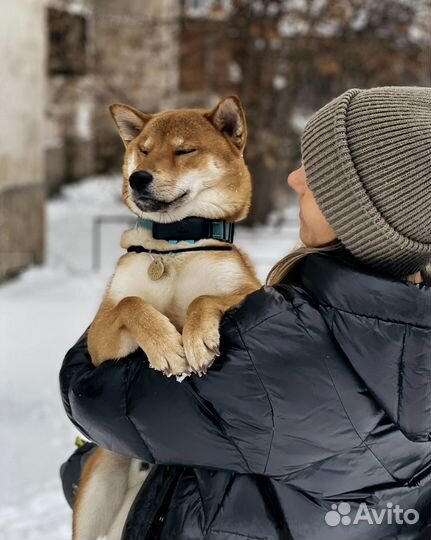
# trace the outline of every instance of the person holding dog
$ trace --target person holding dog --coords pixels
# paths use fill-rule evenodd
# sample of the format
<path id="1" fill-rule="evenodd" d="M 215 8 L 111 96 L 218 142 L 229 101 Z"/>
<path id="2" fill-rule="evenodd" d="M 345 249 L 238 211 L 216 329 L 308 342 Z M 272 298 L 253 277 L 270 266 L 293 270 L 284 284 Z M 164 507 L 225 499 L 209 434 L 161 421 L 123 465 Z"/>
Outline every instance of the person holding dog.
<path id="1" fill-rule="evenodd" d="M 66 354 L 59 378 L 66 412 L 79 430 L 100 446 L 154 465 L 128 516 L 122 540 L 246 540 L 417 540 L 425 537 L 431 501 L 431 88 L 385 87 L 366 90 L 350 89 L 318 111 L 306 125 L 302 140 L 302 167 L 289 176 L 288 183 L 299 195 L 302 245 L 274 266 L 265 285 L 227 313 L 221 324 L 220 356 L 203 378 L 193 375 L 180 383 L 150 369 L 141 350 L 117 362 L 106 362 L 96 369 L 89 359 L 86 332 Z"/>

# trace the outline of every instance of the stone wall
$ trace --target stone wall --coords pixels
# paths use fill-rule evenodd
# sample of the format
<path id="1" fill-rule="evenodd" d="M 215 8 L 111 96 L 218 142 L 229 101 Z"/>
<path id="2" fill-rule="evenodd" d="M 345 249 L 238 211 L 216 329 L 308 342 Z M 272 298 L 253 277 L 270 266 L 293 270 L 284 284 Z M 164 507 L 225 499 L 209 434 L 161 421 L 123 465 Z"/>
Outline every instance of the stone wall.
<path id="1" fill-rule="evenodd" d="M 94 72 L 97 105 L 95 111 L 96 153 L 98 170 L 102 172 L 111 169 L 119 170 L 123 152 L 123 147 L 108 111 L 108 104 L 115 102 L 127 103 L 148 112 L 153 112 L 174 106 L 178 85 L 178 64 L 179 2 L 175 0 L 137 0 L 94 0 L 93 34 L 94 40 Z"/>
<path id="2" fill-rule="evenodd" d="M 43 259 L 44 213 L 44 180 L 45 176 L 43 142 L 45 99 L 45 15 L 43 3 L 35 0 L 21 0 L 17 2 L 9 2 L 0 18 L 0 52 L 2 60 L 0 70 L 1 77 L 0 94 L 1 109 L 0 114 L 1 125 L 0 136 L 0 281 L 8 275 L 14 274 L 32 262 L 41 263 Z"/>
<path id="3" fill-rule="evenodd" d="M 55 193 L 65 182 L 74 181 L 91 174 L 119 171 L 123 152 L 123 147 L 108 110 L 108 105 L 113 102 L 125 102 L 150 112 L 183 104 L 178 95 L 179 2 L 175 0 L 92 0 L 45 0 L 47 4 L 48 38 L 48 76 L 47 117 L 45 143 L 47 166 L 47 186 L 49 194 Z"/>
<path id="4" fill-rule="evenodd" d="M 78 180 L 95 172 L 94 151 L 94 80 L 93 71 L 94 67 L 92 23 L 93 13 L 92 0 L 76 0 L 72 3 L 64 0 L 47 0 L 46 11 L 48 47 L 47 56 L 47 97 L 45 138 L 46 178 L 48 194 L 53 194 L 66 182 Z"/>
<path id="5" fill-rule="evenodd" d="M 34 264 L 39 264 L 43 263 L 44 241 L 44 216 L 45 188 L 40 184 L 10 186 L 0 192 L 0 281 L 14 275 L 27 266 Z"/>

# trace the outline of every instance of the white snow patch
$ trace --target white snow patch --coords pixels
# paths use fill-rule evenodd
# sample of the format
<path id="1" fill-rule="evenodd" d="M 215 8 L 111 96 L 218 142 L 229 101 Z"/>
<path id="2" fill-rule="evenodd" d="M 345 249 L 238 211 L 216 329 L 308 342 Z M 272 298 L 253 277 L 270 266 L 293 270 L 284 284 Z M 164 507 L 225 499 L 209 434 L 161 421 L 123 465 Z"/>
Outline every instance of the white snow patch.
<path id="1" fill-rule="evenodd" d="M 306 111 L 296 109 L 293 114 L 291 120 L 291 126 L 298 134 L 302 134 L 307 123 L 311 117 L 313 113 Z"/>
<path id="2" fill-rule="evenodd" d="M 185 10 L 188 17 L 194 17 L 198 18 L 201 17 L 210 16 L 214 18 L 224 18 L 231 12 L 232 8 L 232 0 L 221 0 L 221 2 L 216 2 L 213 0 L 186 0 L 185 5 Z"/>
<path id="3" fill-rule="evenodd" d="M 231 61 L 228 66 L 229 79 L 232 83 L 236 84 L 241 82 L 243 77 L 241 66 L 236 62 L 235 61 Z"/>
<path id="4" fill-rule="evenodd" d="M 287 80 L 285 76 L 281 75 L 276 75 L 273 79 L 273 86 L 275 89 L 279 91 L 284 89 L 287 85 Z"/>
<path id="5" fill-rule="evenodd" d="M 280 19 L 278 25 L 278 30 L 281 36 L 285 38 L 301 36 L 306 34 L 309 28 L 308 22 L 297 17 L 292 15 L 283 15 Z"/>

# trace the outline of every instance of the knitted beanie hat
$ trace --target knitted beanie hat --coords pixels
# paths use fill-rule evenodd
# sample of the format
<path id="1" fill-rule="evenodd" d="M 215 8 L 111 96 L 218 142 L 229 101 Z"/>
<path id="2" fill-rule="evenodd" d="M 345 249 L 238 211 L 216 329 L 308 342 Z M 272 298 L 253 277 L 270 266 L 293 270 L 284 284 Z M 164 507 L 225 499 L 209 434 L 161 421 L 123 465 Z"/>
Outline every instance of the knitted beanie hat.
<path id="1" fill-rule="evenodd" d="M 380 87 L 367 90 L 350 89 L 318 111 L 306 125 L 302 139 L 302 157 L 308 184 L 320 209 L 342 243 L 353 256 L 383 273 L 399 278 L 422 270 L 431 260 L 431 89 L 416 87 Z"/>

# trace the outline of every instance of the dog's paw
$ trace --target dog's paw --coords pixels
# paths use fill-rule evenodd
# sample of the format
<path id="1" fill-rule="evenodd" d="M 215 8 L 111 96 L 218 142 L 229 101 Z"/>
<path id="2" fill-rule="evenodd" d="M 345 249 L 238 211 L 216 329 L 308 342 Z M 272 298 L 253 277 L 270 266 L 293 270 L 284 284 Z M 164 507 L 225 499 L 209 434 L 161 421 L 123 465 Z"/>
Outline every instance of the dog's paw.
<path id="1" fill-rule="evenodd" d="M 181 335 L 174 326 L 166 319 L 163 325 L 158 324 L 156 331 L 152 337 L 147 331 L 142 337 L 135 336 L 138 344 L 145 352 L 148 358 L 149 363 L 152 368 L 163 372 L 166 376 L 177 375 L 187 372 L 188 366 L 185 356 Z"/>
<path id="2" fill-rule="evenodd" d="M 198 322 L 193 318 L 186 320 L 183 330 L 183 344 L 187 362 L 193 371 L 201 376 L 206 373 L 208 368 L 212 365 L 217 356 L 219 356 L 219 343 L 220 339 L 219 328 L 220 320 L 217 316 L 207 317 L 203 316 Z"/>

